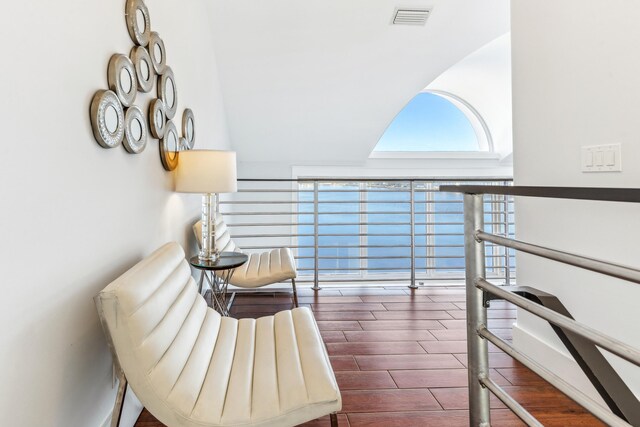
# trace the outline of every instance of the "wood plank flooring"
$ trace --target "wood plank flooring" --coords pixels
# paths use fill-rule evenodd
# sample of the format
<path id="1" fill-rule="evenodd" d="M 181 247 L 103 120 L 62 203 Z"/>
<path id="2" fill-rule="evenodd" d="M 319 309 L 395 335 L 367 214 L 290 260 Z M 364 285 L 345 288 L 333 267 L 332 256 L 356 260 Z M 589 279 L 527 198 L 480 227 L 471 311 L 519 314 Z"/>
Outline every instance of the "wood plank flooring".
<path id="1" fill-rule="evenodd" d="M 325 288 L 316 295 L 309 289 L 300 289 L 299 304 L 313 310 L 330 356 L 343 399 L 343 408 L 339 418 L 340 427 L 468 426 L 468 410 L 464 289 L 452 286 L 424 288 L 412 292 L 409 288 L 351 287 L 345 289 Z M 493 346 L 490 346 L 491 377 L 519 401 L 546 426 L 562 427 L 603 425 L 579 406 L 553 388 L 541 378 Z M 233 317 L 260 317 L 291 307 L 291 297 L 281 293 L 238 294 L 231 312 Z M 500 337 L 509 340 L 516 313 L 514 307 L 503 301 L 494 301 L 489 311 L 489 327 Z M 492 426 L 524 426 L 499 400 L 492 398 Z M 145 410 L 138 419 L 135 427 L 159 427 L 163 425 Z M 329 417 L 325 417 L 305 424 L 304 427 L 329 426 Z"/>

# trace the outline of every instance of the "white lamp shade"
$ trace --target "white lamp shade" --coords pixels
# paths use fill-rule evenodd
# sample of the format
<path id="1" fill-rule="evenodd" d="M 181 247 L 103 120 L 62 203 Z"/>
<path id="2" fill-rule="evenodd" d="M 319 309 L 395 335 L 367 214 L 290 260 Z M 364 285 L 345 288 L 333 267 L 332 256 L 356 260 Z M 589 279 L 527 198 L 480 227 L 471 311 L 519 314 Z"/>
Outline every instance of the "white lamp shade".
<path id="1" fill-rule="evenodd" d="M 175 177 L 175 191 L 187 193 L 228 193 L 237 191 L 237 178 L 236 153 L 231 151 L 209 150 L 189 150 L 179 152 L 179 159 Z"/>

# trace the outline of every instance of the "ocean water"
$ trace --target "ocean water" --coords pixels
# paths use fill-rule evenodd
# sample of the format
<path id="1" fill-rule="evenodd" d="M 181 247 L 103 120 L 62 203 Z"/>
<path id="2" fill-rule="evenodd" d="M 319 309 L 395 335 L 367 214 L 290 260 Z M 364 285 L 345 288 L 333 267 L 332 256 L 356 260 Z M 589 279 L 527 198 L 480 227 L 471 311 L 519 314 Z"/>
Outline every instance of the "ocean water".
<path id="1" fill-rule="evenodd" d="M 367 184 L 369 192 L 361 192 L 360 184 L 324 183 L 319 185 L 319 266 L 321 274 L 350 275 L 393 273 L 403 275 L 410 272 L 411 258 L 411 196 L 405 182 L 394 189 L 393 184 Z M 415 243 L 416 269 L 419 274 L 464 276 L 464 236 L 462 196 L 458 194 L 418 191 L 415 194 Z M 314 234 L 313 192 L 300 192 L 298 208 L 299 234 Z M 298 249 L 298 268 L 303 269 L 302 274 L 313 274 L 307 268 L 312 269 L 314 265 L 314 257 L 314 247 Z M 314 246 L 314 236 L 298 237 L 298 246 Z M 489 247 L 487 251 L 487 268 L 494 267 L 493 249 Z M 485 216 L 485 222 L 490 223 L 495 216 L 488 212 Z M 485 211 L 491 211 L 491 203 L 485 203 Z M 496 231 L 491 224 L 489 230 Z M 357 257 L 370 257 L 363 260 Z"/>

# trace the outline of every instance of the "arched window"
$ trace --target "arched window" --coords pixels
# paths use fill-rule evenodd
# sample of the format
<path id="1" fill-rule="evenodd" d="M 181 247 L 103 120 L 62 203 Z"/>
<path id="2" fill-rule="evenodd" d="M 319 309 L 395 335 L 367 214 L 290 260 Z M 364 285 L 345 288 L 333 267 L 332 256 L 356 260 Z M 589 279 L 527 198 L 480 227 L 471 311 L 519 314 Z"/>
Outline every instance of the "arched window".
<path id="1" fill-rule="evenodd" d="M 490 134 L 486 125 L 480 115 L 465 101 L 451 94 L 433 91 L 424 91 L 415 96 L 400 112 L 394 119 L 385 131 L 373 151 L 379 154 L 387 152 L 493 152 Z"/>

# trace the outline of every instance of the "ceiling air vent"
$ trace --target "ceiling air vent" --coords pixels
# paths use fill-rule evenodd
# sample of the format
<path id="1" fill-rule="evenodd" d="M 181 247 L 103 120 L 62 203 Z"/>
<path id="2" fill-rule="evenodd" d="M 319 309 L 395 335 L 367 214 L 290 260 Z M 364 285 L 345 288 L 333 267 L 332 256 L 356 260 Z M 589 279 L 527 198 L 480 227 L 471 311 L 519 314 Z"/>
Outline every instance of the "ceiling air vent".
<path id="1" fill-rule="evenodd" d="M 406 9 L 398 8 L 395 12 L 393 20 L 393 25 L 425 25 L 425 24 L 430 13 L 430 9 L 417 9 L 419 8 Z"/>

